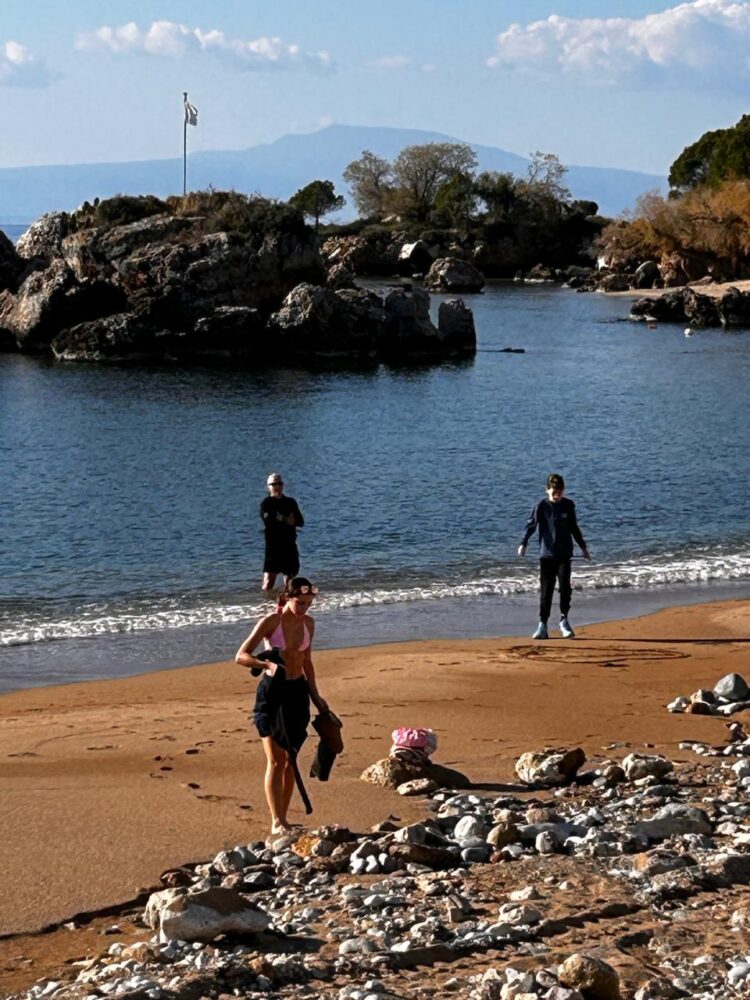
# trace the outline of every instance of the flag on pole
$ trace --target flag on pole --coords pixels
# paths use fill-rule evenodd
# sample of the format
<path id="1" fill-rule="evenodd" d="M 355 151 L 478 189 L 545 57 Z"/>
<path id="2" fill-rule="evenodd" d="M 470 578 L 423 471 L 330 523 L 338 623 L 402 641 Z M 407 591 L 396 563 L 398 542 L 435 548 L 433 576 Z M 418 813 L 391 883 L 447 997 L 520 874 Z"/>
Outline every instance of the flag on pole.
<path id="1" fill-rule="evenodd" d="M 198 123 L 198 111 L 195 106 L 188 102 L 186 94 L 184 98 L 185 123 L 196 127 Z"/>

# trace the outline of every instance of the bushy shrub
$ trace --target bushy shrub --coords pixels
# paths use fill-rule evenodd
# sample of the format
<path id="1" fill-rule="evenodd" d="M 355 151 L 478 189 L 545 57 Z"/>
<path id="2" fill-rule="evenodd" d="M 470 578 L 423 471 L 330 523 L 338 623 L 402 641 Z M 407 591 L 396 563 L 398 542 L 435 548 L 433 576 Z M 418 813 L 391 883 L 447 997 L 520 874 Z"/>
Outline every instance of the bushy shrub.
<path id="1" fill-rule="evenodd" d="M 721 272 L 737 276 L 750 260 L 750 180 L 731 180 L 715 187 L 705 185 L 690 191 L 682 197 L 666 199 L 653 192 L 639 199 L 634 217 L 608 224 L 597 242 L 597 251 L 617 265 L 629 266 L 650 258 L 665 258 L 672 254 L 704 257 L 707 263 L 716 262 Z"/>
<path id="2" fill-rule="evenodd" d="M 157 214 L 167 213 L 169 209 L 166 202 L 152 195 L 125 195 L 119 194 L 104 200 L 95 199 L 93 203 L 85 202 L 72 216 L 74 226 L 78 229 L 92 227 L 113 227 L 133 223 Z"/>

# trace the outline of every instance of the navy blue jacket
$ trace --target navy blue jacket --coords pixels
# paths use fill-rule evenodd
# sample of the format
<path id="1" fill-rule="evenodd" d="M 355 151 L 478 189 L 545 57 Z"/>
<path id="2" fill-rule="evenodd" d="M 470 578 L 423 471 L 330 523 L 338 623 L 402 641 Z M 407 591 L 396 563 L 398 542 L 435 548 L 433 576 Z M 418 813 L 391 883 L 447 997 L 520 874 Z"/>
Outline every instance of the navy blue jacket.
<path id="1" fill-rule="evenodd" d="M 571 559 L 573 554 L 573 540 L 577 543 L 582 550 L 587 547 L 577 522 L 574 502 L 563 496 L 556 504 L 545 497 L 535 505 L 527 522 L 521 544 L 525 547 L 534 533 L 539 530 L 540 559 L 549 558 L 562 561 Z"/>

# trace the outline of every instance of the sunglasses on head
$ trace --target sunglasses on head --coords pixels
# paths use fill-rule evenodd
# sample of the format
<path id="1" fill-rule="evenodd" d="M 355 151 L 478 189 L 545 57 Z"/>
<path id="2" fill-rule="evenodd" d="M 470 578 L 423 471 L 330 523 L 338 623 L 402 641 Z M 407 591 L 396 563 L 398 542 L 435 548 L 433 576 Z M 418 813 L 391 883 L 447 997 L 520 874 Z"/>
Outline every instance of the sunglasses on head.
<path id="1" fill-rule="evenodd" d="M 317 586 L 311 585 L 304 585 L 299 587 L 296 592 L 292 595 L 290 595 L 294 597 L 302 595 L 306 595 L 310 594 L 314 596 L 318 594 L 318 590 Z"/>

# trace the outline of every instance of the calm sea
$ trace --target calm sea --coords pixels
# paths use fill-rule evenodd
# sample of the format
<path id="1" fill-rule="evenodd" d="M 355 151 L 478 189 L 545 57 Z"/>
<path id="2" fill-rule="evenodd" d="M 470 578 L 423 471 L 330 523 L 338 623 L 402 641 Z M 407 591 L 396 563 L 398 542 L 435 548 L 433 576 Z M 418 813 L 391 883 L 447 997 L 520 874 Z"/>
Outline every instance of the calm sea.
<path id="1" fill-rule="evenodd" d="M 579 621 L 605 596 L 612 615 L 639 608 L 638 600 L 677 589 L 691 600 L 716 596 L 718 584 L 750 592 L 747 431 L 750 408 L 750 333 L 702 332 L 687 340 L 681 328 L 624 323 L 629 301 L 555 288 L 496 286 L 470 300 L 478 328 L 479 353 L 469 364 L 329 372 L 78 366 L 0 354 L 0 689 L 228 657 L 249 620 L 268 609 L 259 592 L 263 537 L 257 511 L 268 472 L 280 470 L 306 518 L 300 537 L 303 570 L 320 585 L 321 636 L 346 641 L 530 629 L 535 623 L 536 559 L 515 557 L 519 536 L 550 469 L 564 473 L 595 561 L 574 563 Z M 526 353 L 502 353 L 510 345 Z"/>

